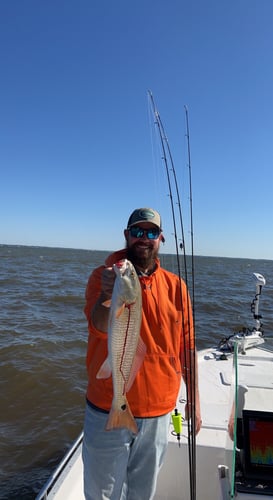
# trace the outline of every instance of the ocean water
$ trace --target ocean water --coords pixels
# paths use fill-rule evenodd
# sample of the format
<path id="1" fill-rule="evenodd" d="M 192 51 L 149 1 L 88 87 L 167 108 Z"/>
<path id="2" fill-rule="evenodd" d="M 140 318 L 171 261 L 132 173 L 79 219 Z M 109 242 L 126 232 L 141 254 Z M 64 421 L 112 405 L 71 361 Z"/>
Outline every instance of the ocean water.
<path id="1" fill-rule="evenodd" d="M 0 250 L 0 375 L 1 397 L 0 428 L 0 499 L 16 499 L 25 500 L 34 499 L 54 468 L 81 431 L 84 413 L 86 380 L 85 363 L 87 328 L 83 312 L 85 287 L 88 278 L 95 266 L 102 264 L 109 252 L 1 245 Z M 221 339 L 246 326 L 251 328 L 254 324 L 250 306 L 255 294 L 255 283 L 252 276 L 254 272 L 262 273 L 267 281 L 260 300 L 260 308 L 265 336 L 273 338 L 273 261 L 206 257 L 194 257 L 194 301 L 197 347 L 201 348 L 218 344 Z M 173 272 L 176 268 L 175 256 L 161 255 L 161 264 Z M 191 277 L 191 262 L 188 273 Z"/>

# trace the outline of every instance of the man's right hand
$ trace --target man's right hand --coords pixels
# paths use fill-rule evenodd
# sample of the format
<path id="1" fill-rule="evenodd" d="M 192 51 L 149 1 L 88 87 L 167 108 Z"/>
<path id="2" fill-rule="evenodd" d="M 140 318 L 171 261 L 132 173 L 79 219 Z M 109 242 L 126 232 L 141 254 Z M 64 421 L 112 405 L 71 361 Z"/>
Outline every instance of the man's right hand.
<path id="1" fill-rule="evenodd" d="M 107 333 L 108 325 L 109 312 L 111 303 L 111 299 L 115 280 L 116 274 L 112 267 L 108 267 L 103 270 L 101 277 L 101 292 L 91 312 L 91 317 L 94 327 L 103 332 Z"/>
<path id="2" fill-rule="evenodd" d="M 103 270 L 102 274 L 101 283 L 101 290 L 106 299 L 110 299 L 112 295 L 115 280 L 116 276 L 115 272 L 112 267 L 108 267 Z"/>

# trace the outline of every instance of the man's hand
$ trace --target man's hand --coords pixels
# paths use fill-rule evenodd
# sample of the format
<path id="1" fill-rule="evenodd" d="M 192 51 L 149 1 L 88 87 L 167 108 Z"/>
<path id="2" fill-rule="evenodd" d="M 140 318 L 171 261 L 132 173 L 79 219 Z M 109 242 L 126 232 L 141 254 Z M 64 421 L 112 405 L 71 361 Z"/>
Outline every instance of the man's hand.
<path id="1" fill-rule="evenodd" d="M 202 424 L 200 408 L 200 404 L 198 398 L 197 399 L 195 407 L 195 431 L 197 435 L 200 430 L 202 425 Z M 188 407 L 191 405 L 186 404 L 185 407 L 185 419 L 188 420 L 189 420 L 190 416 L 190 411 L 192 410 Z"/>
<path id="2" fill-rule="evenodd" d="M 102 293 L 106 300 L 111 298 L 113 290 L 116 275 L 115 272 L 112 267 L 108 267 L 103 270 L 102 274 L 101 289 Z"/>
<path id="3" fill-rule="evenodd" d="M 115 279 L 116 274 L 112 267 L 108 267 L 103 270 L 101 277 L 101 292 L 91 312 L 91 317 L 93 324 L 95 328 L 107 334 L 108 325 L 109 311 L 111 300 Z"/>

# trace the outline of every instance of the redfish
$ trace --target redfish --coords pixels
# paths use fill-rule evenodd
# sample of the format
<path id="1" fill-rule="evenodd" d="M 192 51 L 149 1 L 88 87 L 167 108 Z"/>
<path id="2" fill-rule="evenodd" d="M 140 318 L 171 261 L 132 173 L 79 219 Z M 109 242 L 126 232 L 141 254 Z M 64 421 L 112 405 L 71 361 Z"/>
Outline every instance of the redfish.
<path id="1" fill-rule="evenodd" d="M 126 428 L 130 430 L 134 433 L 138 432 L 137 424 L 133 416 L 127 400 L 126 395 L 133 383 L 136 375 L 143 361 L 146 351 L 146 347 L 140 336 L 140 332 L 142 313 L 142 299 L 140 283 L 137 274 L 133 265 L 129 260 L 123 259 L 112 266 L 116 275 L 110 307 L 108 329 L 108 356 L 97 373 L 97 378 L 109 378 L 112 372 L 113 388 L 113 396 L 112 405 L 106 426 L 106 430 L 110 430 L 118 428 Z M 110 305 L 110 303 L 104 305 Z"/>

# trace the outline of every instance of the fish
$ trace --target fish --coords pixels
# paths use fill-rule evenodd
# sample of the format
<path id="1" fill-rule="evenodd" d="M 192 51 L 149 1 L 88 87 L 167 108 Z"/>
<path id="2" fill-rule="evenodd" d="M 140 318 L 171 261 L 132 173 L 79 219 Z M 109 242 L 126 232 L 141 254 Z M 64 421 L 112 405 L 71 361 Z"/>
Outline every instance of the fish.
<path id="1" fill-rule="evenodd" d="M 111 301 L 103 305 L 110 307 L 108 326 L 108 356 L 95 376 L 99 379 L 105 379 L 112 375 L 113 387 L 113 395 L 112 404 L 107 422 L 105 428 L 107 431 L 120 428 L 126 428 L 136 434 L 138 431 L 137 425 L 127 400 L 126 394 L 130 389 L 135 379 L 135 377 L 144 359 L 146 351 L 146 346 L 140 336 L 140 332 L 142 316 L 142 296 L 140 282 L 133 264 L 128 259 L 123 259 L 112 265 L 116 275 Z"/>

